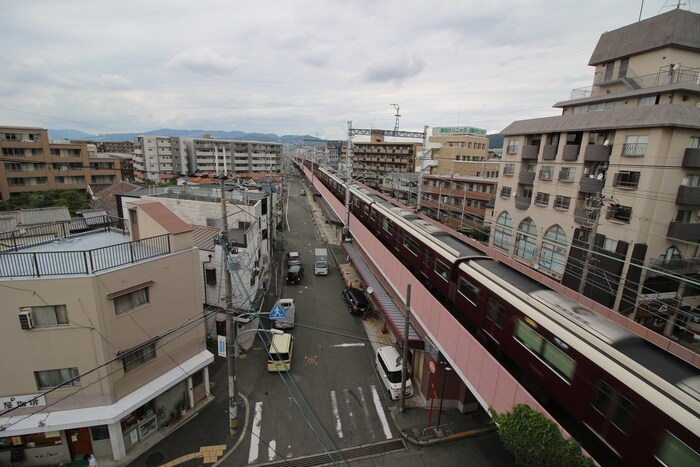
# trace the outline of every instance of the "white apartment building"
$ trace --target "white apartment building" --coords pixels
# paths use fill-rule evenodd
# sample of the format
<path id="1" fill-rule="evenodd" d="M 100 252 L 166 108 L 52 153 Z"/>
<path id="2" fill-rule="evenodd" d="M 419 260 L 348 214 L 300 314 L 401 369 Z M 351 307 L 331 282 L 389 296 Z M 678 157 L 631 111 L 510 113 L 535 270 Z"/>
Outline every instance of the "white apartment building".
<path id="1" fill-rule="evenodd" d="M 504 129 L 503 163 L 495 205 L 491 244 L 496 249 L 604 305 L 630 316 L 657 331 L 682 337 L 700 300 L 700 14 L 678 9 L 602 34 L 588 64 L 595 68 L 591 87 L 573 90 L 570 99 L 554 104 L 563 111 L 560 116 L 516 121 Z"/>
<path id="2" fill-rule="evenodd" d="M 201 173 L 217 174 L 226 172 L 230 174 L 257 173 L 276 173 L 281 171 L 282 163 L 282 143 L 224 140 L 207 137 L 198 138 L 138 136 L 135 141 L 134 156 L 134 169 L 135 177 L 140 180 L 149 180 L 155 182 L 167 180 L 183 175 Z"/>
<path id="3" fill-rule="evenodd" d="M 60 229 L 37 227 L 1 235 L 22 238 L 21 247 L 5 250 L 0 257 L 3 312 L 0 334 L 4 352 L 0 353 L 0 466 L 18 462 L 26 466 L 69 464 L 91 451 L 100 459 L 124 460 L 127 455 L 147 447 L 144 441 L 163 425 L 174 423 L 181 413 L 206 398 L 210 391 L 207 367 L 214 358 L 206 349 L 203 322 L 202 317 L 199 253 L 193 246 L 192 229 L 160 203 L 148 200 L 133 200 L 127 204 L 128 228 L 124 230 L 102 229 L 72 236 L 59 236 Z"/>

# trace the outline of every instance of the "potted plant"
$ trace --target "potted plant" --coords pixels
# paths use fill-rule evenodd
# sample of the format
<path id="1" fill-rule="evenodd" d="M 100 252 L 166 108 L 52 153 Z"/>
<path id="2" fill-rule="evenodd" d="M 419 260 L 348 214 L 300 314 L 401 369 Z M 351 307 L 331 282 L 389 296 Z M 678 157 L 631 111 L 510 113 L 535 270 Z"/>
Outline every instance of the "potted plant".
<path id="1" fill-rule="evenodd" d="M 178 403 L 177 407 L 178 407 L 181 416 L 184 416 L 186 412 L 187 402 L 186 404 L 186 399 L 183 397 Z"/>

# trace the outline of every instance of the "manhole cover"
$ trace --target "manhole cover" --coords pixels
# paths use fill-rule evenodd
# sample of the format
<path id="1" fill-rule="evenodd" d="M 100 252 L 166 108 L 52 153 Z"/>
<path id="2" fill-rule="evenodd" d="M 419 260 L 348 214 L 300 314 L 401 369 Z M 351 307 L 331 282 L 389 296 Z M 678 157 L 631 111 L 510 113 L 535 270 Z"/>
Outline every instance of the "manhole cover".
<path id="1" fill-rule="evenodd" d="M 147 456 L 146 461 L 146 465 L 150 467 L 154 467 L 158 466 L 162 464 L 165 458 L 165 457 L 164 453 L 160 452 L 155 452 Z"/>

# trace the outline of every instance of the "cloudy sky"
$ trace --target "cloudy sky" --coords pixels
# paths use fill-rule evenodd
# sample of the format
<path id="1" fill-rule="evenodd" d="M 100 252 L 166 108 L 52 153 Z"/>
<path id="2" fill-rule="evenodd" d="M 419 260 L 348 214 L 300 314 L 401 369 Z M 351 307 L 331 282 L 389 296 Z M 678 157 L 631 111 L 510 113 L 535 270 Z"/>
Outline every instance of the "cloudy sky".
<path id="1" fill-rule="evenodd" d="M 594 70 L 586 64 L 601 34 L 637 21 L 641 13 L 642 20 L 670 10 L 678 2 L 665 0 L 446 0 L 440 1 L 340 0 L 145 0 L 2 0 L 0 23 L 0 125 L 79 129 L 91 133 L 140 132 L 163 128 L 223 130 L 285 134 L 308 134 L 344 140 L 349 119 L 355 128 L 394 128 L 395 110 L 390 104 L 400 104 L 400 129 L 422 132 L 423 126 L 471 125 L 496 133 L 515 120 L 556 115 L 553 103 L 567 99 L 572 89 L 591 85 Z"/>

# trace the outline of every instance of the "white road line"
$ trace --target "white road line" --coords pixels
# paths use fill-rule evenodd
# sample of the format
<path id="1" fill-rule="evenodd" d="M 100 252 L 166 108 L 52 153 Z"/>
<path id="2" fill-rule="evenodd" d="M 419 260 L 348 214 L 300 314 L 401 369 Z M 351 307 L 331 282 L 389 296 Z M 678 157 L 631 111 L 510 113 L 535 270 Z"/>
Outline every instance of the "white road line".
<path id="1" fill-rule="evenodd" d="M 363 347 L 365 344 L 361 342 L 357 343 L 346 343 L 333 345 L 332 347 L 340 347 L 338 348 L 347 347 Z"/>
<path id="2" fill-rule="evenodd" d="M 332 411 L 335 421 L 335 427 L 339 437 L 342 439 L 343 437 L 342 425 L 339 413 L 336 395 L 335 391 L 331 391 L 330 394 L 331 397 Z"/>
<path id="3" fill-rule="evenodd" d="M 373 440 L 377 439 L 372 425 L 373 424 L 369 422 L 370 418 L 369 410 L 368 409 L 368 405 L 365 399 L 364 393 L 362 387 L 357 387 L 358 390 L 361 406 L 363 410 L 364 416 L 367 421 L 366 425 L 370 433 L 372 441 Z"/>
<path id="4" fill-rule="evenodd" d="M 348 388 L 343 389 L 343 394 L 346 408 L 350 422 L 352 432 L 357 432 L 357 425 L 352 408 L 350 397 L 350 392 Z"/>
<path id="5" fill-rule="evenodd" d="M 373 397 L 375 408 L 382 424 L 385 436 L 387 440 L 392 438 L 391 430 L 389 425 L 381 403 L 380 397 L 376 389 L 375 385 L 371 385 L 371 389 Z"/>
<path id="6" fill-rule="evenodd" d="M 252 426 L 251 431 L 251 439 L 249 451 L 248 464 L 254 463 L 258 460 L 259 454 L 260 434 L 261 430 L 262 408 L 262 402 L 256 402 L 255 408 L 255 412 Z"/>
<path id="7" fill-rule="evenodd" d="M 268 461 L 273 461 L 276 457 L 276 441 L 272 439 L 269 443 L 268 448 Z"/>

